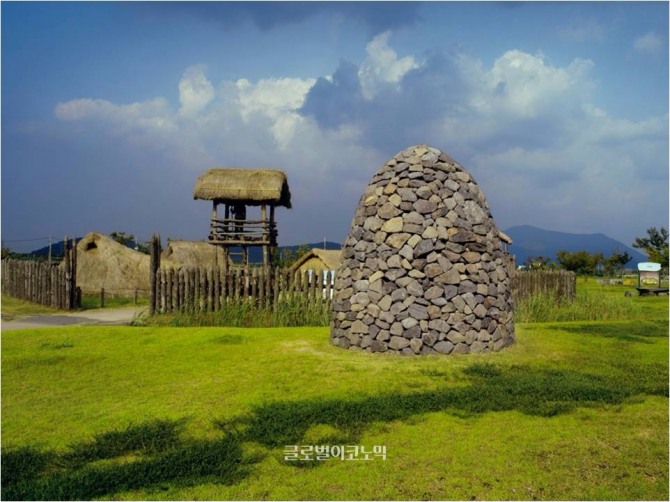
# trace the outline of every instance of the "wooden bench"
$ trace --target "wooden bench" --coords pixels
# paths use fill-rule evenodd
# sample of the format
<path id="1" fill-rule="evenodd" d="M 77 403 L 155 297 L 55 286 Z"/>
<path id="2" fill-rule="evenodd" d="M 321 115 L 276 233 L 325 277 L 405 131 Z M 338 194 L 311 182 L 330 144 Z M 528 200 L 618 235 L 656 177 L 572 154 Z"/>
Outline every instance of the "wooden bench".
<path id="1" fill-rule="evenodd" d="M 637 291 L 638 291 L 640 296 L 646 296 L 653 295 L 657 296 L 660 294 L 668 294 L 669 290 L 668 288 L 652 288 L 636 287 Z"/>

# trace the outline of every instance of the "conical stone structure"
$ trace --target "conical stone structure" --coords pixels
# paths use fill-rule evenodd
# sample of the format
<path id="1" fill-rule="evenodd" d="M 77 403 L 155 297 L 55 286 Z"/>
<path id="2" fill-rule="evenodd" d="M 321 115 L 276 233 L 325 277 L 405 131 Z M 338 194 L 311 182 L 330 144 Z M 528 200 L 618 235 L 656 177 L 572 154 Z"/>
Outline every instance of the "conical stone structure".
<path id="1" fill-rule="evenodd" d="M 383 165 L 374 176 L 361 198 L 342 252 L 342 261 L 336 277 L 331 325 L 331 342 L 338 347 L 379 352 L 393 351 L 404 354 L 467 353 L 500 349 L 514 342 L 513 308 L 510 293 L 510 257 L 505 251 L 486 199 L 470 174 L 447 154 L 426 145 L 417 145 L 400 152 Z"/>

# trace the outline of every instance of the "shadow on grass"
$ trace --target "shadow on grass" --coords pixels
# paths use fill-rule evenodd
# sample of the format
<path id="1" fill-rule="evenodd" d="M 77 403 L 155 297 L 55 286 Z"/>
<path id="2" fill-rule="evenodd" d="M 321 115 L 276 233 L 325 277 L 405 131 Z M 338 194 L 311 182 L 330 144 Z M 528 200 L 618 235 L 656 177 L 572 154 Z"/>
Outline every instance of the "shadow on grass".
<path id="1" fill-rule="evenodd" d="M 216 421 L 215 426 L 225 434 L 217 440 L 182 439 L 183 421 L 157 421 L 99 435 L 92 442 L 75 445 L 65 454 L 25 449 L 2 452 L 2 499 L 72 500 L 102 497 L 125 491 L 214 482 L 232 484 L 242 480 L 261 456 L 244 456 L 243 444 L 255 443 L 272 449 L 299 444 L 358 445 L 364 432 L 374 423 L 402 420 L 413 423 L 419 415 L 430 412 L 442 412 L 465 417 L 491 412 L 515 410 L 530 415 L 549 417 L 566 413 L 577 407 L 621 404 L 631 397 L 641 395 L 668 395 L 667 368 L 644 379 L 634 378 L 634 367 L 610 377 L 569 370 L 547 370 L 518 365 L 505 367 L 479 362 L 463 369 L 468 385 L 404 394 L 383 394 L 355 399 L 314 399 L 272 402 L 254 407 L 248 415 Z M 322 463 L 285 462 L 297 468 L 319 467 Z M 315 435 L 314 430 L 322 430 L 321 435 Z M 444 379 L 443 375 L 436 374 L 435 378 Z"/>
<path id="2" fill-rule="evenodd" d="M 513 366 L 504 369 L 490 364 L 474 364 L 463 370 L 471 381 L 470 385 L 462 387 L 447 387 L 433 391 L 404 394 L 383 394 L 360 399 L 314 399 L 298 401 L 279 401 L 255 407 L 248 416 L 215 422 L 220 429 L 242 435 L 246 441 L 255 441 L 270 447 L 300 444 L 309 428 L 324 424 L 338 429 L 344 443 L 353 444 L 359 441 L 366 428 L 373 423 L 406 420 L 415 415 L 431 412 L 445 412 L 460 416 L 474 415 L 488 412 L 516 410 L 526 414 L 549 417 L 568 412 L 579 406 L 587 406 L 623 403 L 625 399 L 637 394 L 668 395 L 668 382 L 659 375 L 655 379 L 638 382 L 622 378 L 611 378 L 566 370 L 542 370 L 521 366 Z"/>
<path id="3" fill-rule="evenodd" d="M 92 442 L 76 444 L 66 453 L 44 452 L 29 447 L 2 452 L 2 500 L 88 500 L 130 490 L 173 486 L 198 484 L 204 482 L 233 483 L 246 477 L 239 438 L 231 434 L 216 440 L 198 440 L 181 438 L 184 421 L 157 421 L 97 435 Z"/>
<path id="4" fill-rule="evenodd" d="M 634 342 L 648 344 L 654 344 L 654 338 L 668 338 L 668 326 L 667 321 L 647 321 L 599 323 L 569 324 L 558 324 L 550 326 L 554 329 L 585 336 L 597 336 L 605 338 L 613 338 L 627 342 Z"/>

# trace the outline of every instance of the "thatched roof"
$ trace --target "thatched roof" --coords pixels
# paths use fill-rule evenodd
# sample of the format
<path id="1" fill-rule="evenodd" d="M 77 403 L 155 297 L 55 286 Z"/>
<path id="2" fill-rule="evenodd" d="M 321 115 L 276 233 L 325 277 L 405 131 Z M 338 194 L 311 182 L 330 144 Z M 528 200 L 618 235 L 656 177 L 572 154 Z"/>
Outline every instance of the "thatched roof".
<path id="1" fill-rule="evenodd" d="M 216 263 L 221 267 L 224 262 L 224 254 L 222 248 L 204 241 L 171 240 L 161 252 L 161 263 L 168 260 L 176 265 L 189 267 L 212 266 Z"/>
<path id="2" fill-rule="evenodd" d="M 311 250 L 304 254 L 289 267 L 294 271 L 300 269 L 304 265 L 310 263 L 308 268 L 316 270 L 338 270 L 341 260 L 341 250 L 328 250 L 313 248 Z"/>
<path id="3" fill-rule="evenodd" d="M 150 256 L 129 248 L 100 233 L 91 232 L 79 241 L 77 245 L 77 284 L 83 291 L 99 292 L 102 287 L 108 294 L 133 294 L 135 288 L 145 292 L 149 290 L 149 280 Z"/>
<path id="4" fill-rule="evenodd" d="M 510 236 L 499 230 L 499 235 L 502 241 L 508 244 L 512 244 L 512 240 Z"/>
<path id="5" fill-rule="evenodd" d="M 291 208 L 290 194 L 286 175 L 283 171 L 275 169 L 249 169 L 227 168 L 213 168 L 200 175 L 196 183 L 193 194 L 194 199 L 214 200 L 229 203 L 242 203 L 246 205 L 254 205 L 269 204 Z"/>

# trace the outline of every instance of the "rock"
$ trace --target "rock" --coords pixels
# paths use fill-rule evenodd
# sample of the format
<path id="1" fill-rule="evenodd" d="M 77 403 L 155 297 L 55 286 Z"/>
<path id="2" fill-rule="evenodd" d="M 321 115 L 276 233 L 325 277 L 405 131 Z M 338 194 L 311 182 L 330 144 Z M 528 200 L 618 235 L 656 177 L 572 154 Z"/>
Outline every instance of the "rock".
<path id="1" fill-rule="evenodd" d="M 447 341 L 441 341 L 434 344 L 433 347 L 436 351 L 443 354 L 447 354 L 451 353 L 454 348 L 453 344 Z"/>
<path id="2" fill-rule="evenodd" d="M 410 345 L 410 341 L 405 338 L 398 336 L 392 336 L 390 342 L 388 343 L 388 347 L 394 350 L 398 350 L 406 347 Z"/>
<path id="3" fill-rule="evenodd" d="M 417 338 L 413 338 L 409 341 L 409 345 L 415 354 L 419 354 L 423 345 L 423 341 L 421 339 Z"/>

